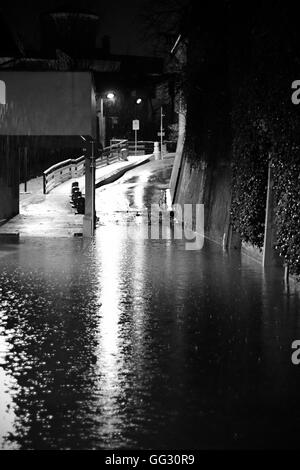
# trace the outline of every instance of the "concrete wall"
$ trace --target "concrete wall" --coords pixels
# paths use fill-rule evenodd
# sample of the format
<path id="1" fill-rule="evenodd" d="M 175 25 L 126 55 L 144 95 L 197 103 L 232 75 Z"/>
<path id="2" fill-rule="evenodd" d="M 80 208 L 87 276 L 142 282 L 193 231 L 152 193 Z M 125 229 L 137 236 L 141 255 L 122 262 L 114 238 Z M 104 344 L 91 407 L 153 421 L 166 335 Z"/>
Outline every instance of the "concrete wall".
<path id="1" fill-rule="evenodd" d="M 0 79 L 6 84 L 6 105 L 1 114 L 0 134 L 5 135 L 54 135 L 58 136 L 67 135 L 96 135 L 96 103 L 92 80 L 92 75 L 88 72 L 44 72 L 0 71 Z"/>
<path id="2" fill-rule="evenodd" d="M 178 189 L 175 198 L 175 202 L 181 204 L 204 204 L 205 229 L 205 233 L 208 238 L 223 246 L 224 236 L 226 240 L 229 232 L 230 216 L 231 192 L 231 164 L 225 161 L 213 162 L 209 167 L 204 161 L 191 164 L 184 155 L 178 183 Z"/>
<path id="3" fill-rule="evenodd" d="M 19 213 L 19 198 L 20 166 L 22 178 L 36 176 L 59 159 L 63 160 L 67 158 L 79 156 L 82 141 L 79 136 L 85 134 L 96 138 L 96 102 L 92 76 L 90 72 L 42 72 L 0 71 L 1 96 L 0 115 L 0 220 L 12 217 Z M 24 170 L 23 154 L 25 146 L 28 152 L 28 169 Z M 70 154 L 73 148 L 75 153 Z"/>
<path id="4" fill-rule="evenodd" d="M 175 157 L 170 182 L 170 190 L 172 201 L 175 201 L 177 188 L 178 188 L 178 183 L 179 179 L 180 171 L 182 165 L 183 151 L 185 138 L 186 120 L 186 113 L 183 111 L 178 113 L 178 138 Z"/>
<path id="5" fill-rule="evenodd" d="M 18 214 L 19 210 L 19 168 L 18 145 L 16 138 L 0 136 L 0 224 L 2 220 L 10 218 Z"/>

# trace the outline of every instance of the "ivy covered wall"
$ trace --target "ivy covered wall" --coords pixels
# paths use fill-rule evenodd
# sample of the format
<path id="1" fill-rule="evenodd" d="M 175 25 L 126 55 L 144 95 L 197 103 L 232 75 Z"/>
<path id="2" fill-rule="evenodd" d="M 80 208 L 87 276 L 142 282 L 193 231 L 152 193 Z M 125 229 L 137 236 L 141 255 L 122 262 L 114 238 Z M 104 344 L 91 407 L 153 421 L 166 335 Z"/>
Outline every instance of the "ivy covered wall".
<path id="1" fill-rule="evenodd" d="M 300 163 L 300 109 L 293 105 L 291 98 L 292 92 L 291 85 L 294 80 L 299 78 L 300 65 L 299 42 L 299 28 L 292 11 L 282 2 L 275 2 L 271 17 L 267 5 L 259 7 L 252 21 L 253 25 L 248 41 L 249 63 L 243 75 L 233 102 L 232 116 L 233 136 L 233 166 L 231 215 L 233 226 L 240 234 L 243 240 L 261 248 L 263 247 L 268 169 L 269 160 L 271 162 L 274 194 L 275 249 L 281 257 L 283 264 L 288 265 L 292 274 L 300 274 Z"/>

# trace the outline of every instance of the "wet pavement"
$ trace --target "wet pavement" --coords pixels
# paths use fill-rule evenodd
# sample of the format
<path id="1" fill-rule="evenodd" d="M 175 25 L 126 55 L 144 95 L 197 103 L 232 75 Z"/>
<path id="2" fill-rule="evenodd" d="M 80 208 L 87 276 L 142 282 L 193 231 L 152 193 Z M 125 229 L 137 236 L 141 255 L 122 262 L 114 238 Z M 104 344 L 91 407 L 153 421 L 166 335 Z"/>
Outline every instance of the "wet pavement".
<path id="1" fill-rule="evenodd" d="M 22 237 L 73 237 L 83 232 L 83 215 L 77 214 L 76 209 L 71 206 L 70 201 L 71 188 L 74 181 L 78 182 L 80 190 L 85 194 L 85 176 L 80 176 L 66 181 L 54 188 L 47 195 L 43 194 L 43 177 L 31 179 L 27 184 L 27 193 L 24 192 L 24 184 L 20 184 L 20 214 L 19 214 L 2 225 L 0 220 L 0 237 L 10 234 L 18 234 Z M 154 156 L 129 156 L 127 161 L 119 161 L 97 168 L 95 176 L 96 185 L 103 185 L 112 180 L 116 179 L 132 167 L 139 166 Z"/>
<path id="2" fill-rule="evenodd" d="M 151 162 L 128 173 L 118 182 L 97 191 L 97 211 L 100 221 L 94 242 L 76 238 L 8 238 L 0 243 L 0 443 L 3 449 L 172 449 L 297 447 L 300 435 L 300 368 L 291 364 L 291 342 L 300 338 L 300 290 L 284 285 L 281 273 L 275 270 L 263 271 L 261 266 L 235 252 L 227 253 L 216 245 L 207 242 L 201 251 L 186 251 L 183 240 L 152 240 L 128 235 L 128 222 L 138 234 L 142 225 L 148 225 L 142 211 L 152 202 L 161 202 L 168 185 L 172 162 Z"/>

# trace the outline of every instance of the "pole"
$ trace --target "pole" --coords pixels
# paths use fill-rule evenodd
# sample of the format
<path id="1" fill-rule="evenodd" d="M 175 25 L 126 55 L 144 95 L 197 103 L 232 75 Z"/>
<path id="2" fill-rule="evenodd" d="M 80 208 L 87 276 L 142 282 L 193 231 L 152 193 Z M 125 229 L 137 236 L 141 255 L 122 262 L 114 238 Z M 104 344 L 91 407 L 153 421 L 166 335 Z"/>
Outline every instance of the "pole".
<path id="1" fill-rule="evenodd" d="M 161 141 L 161 159 L 163 158 L 162 154 L 163 148 L 163 109 L 161 105 L 161 123 L 160 127 Z"/>
<path id="2" fill-rule="evenodd" d="M 91 203 L 92 209 L 92 235 L 94 235 L 95 225 L 95 156 L 94 147 L 95 143 L 93 140 L 91 143 L 91 162 L 92 182 L 92 205 Z"/>
<path id="3" fill-rule="evenodd" d="M 289 264 L 285 265 L 284 278 L 285 283 L 288 284 L 289 282 L 289 265 L 287 265 Z"/>
<path id="4" fill-rule="evenodd" d="M 95 223 L 95 156 L 94 147 L 95 143 L 94 140 L 87 141 L 82 135 L 85 145 L 85 208 L 85 212 L 83 220 L 83 237 L 91 237 L 94 235 Z"/>
<path id="5" fill-rule="evenodd" d="M 24 175 L 25 173 L 24 180 L 24 192 L 27 193 L 27 188 L 28 170 L 28 162 L 27 157 L 28 153 L 28 149 L 26 146 L 24 149 Z"/>
<path id="6" fill-rule="evenodd" d="M 135 130 L 135 157 L 137 154 L 137 130 Z"/>
<path id="7" fill-rule="evenodd" d="M 104 112 L 104 101 L 102 96 L 100 99 L 100 141 L 104 149 L 105 145 L 105 131 Z"/>

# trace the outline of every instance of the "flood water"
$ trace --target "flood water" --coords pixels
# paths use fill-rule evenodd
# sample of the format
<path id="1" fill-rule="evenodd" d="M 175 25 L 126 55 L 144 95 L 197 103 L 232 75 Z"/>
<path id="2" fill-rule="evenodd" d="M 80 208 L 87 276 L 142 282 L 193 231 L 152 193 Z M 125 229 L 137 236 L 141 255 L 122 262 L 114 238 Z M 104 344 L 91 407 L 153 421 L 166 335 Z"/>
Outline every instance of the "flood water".
<path id="1" fill-rule="evenodd" d="M 300 434 L 300 368 L 291 363 L 291 343 L 300 337 L 300 297 L 296 290 L 285 288 L 280 271 L 262 271 L 261 266 L 235 253 L 226 253 L 216 245 L 207 242 L 201 251 L 186 251 L 183 240 L 152 240 L 128 237 L 125 222 L 131 217 L 138 228 L 140 217 L 133 213 L 137 201 L 145 203 L 158 197 L 163 188 L 168 169 L 152 171 L 150 166 L 128 174 L 121 183 L 115 184 L 98 193 L 97 202 L 110 215 L 100 214 L 100 222 L 94 242 L 78 238 L 29 238 L 2 241 L 0 245 L 0 443 L 3 449 L 198 449 L 208 448 L 289 447 L 297 446 Z M 113 214 L 108 200 L 116 210 Z"/>

